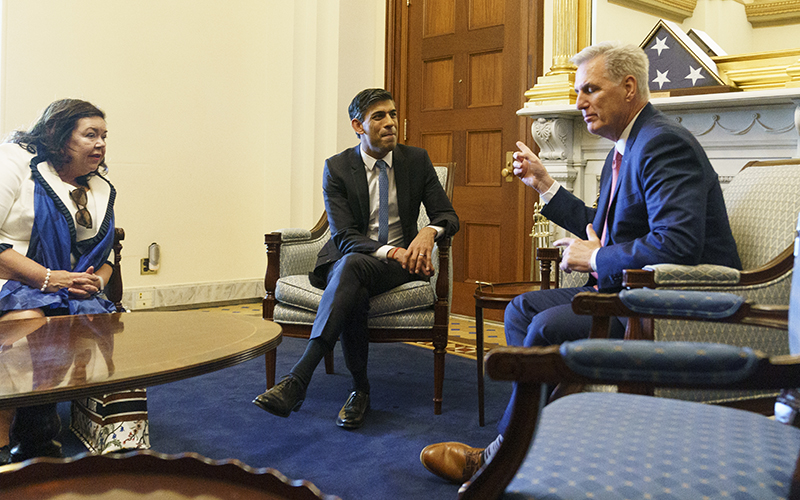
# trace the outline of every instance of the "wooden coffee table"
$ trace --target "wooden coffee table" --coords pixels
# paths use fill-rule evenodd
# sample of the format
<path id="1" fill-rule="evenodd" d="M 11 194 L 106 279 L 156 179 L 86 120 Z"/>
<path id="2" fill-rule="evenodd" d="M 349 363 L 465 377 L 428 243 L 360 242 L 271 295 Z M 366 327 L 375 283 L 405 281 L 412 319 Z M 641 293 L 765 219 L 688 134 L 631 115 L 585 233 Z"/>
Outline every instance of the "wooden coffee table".
<path id="1" fill-rule="evenodd" d="M 39 442 L 44 439 L 49 443 L 59 430 L 50 423 L 57 402 L 124 390 L 162 384 L 211 372 L 266 355 L 266 365 L 274 364 L 276 347 L 281 343 L 281 329 L 279 325 L 261 318 L 202 311 L 154 312 L 143 312 L 66 316 L 0 322 L 0 409 L 18 408 L 18 420 L 39 419 L 39 425 L 25 425 L 40 434 L 33 439 Z M 42 428 L 52 435 L 42 436 Z M 20 418 L 20 411 L 25 412 L 26 419 Z"/>

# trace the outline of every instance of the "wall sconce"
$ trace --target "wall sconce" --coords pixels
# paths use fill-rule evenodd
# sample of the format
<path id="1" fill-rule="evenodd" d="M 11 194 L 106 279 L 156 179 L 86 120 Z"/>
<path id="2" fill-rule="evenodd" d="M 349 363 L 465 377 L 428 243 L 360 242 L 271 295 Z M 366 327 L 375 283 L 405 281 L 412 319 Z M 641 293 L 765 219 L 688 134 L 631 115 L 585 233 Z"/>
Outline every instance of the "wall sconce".
<path id="1" fill-rule="evenodd" d="M 148 250 L 148 258 L 141 258 L 141 274 L 143 275 L 156 274 L 160 266 L 160 245 L 154 242 L 149 245 Z"/>

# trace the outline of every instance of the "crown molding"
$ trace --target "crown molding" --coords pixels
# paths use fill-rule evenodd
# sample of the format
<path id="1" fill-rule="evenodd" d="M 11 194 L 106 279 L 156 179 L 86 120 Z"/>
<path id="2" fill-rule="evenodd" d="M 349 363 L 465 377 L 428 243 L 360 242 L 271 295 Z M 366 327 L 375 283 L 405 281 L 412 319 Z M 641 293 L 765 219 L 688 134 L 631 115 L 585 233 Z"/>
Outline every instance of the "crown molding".
<path id="1" fill-rule="evenodd" d="M 745 3 L 745 12 L 748 20 L 753 27 L 763 27 L 796 24 L 800 23 L 800 0 L 755 0 L 749 3 Z"/>
<path id="2" fill-rule="evenodd" d="M 683 22 L 686 18 L 691 17 L 697 4 L 697 0 L 609 0 L 609 2 L 633 9 L 641 11 L 658 17 L 662 17 L 675 22 Z"/>

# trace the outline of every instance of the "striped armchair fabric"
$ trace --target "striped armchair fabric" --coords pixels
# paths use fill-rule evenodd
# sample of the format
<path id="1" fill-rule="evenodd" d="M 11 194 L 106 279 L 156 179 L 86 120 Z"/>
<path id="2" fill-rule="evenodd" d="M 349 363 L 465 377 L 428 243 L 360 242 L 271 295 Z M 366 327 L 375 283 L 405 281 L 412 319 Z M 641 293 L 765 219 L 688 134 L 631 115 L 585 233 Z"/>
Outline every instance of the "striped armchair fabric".
<path id="1" fill-rule="evenodd" d="M 374 342 L 415 341 L 432 342 L 434 349 L 434 409 L 436 414 L 441 413 L 441 406 L 444 372 L 444 361 L 447 342 L 452 281 L 452 268 L 449 237 L 434 246 L 432 257 L 435 270 L 430 282 L 416 281 L 399 286 L 383 294 L 371 298 L 369 316 L 370 340 Z M 313 270 L 318 252 L 330 238 L 327 218 L 324 214 L 314 229 L 284 229 L 265 235 L 268 259 L 268 265 L 265 280 L 266 295 L 262 305 L 264 319 L 273 320 L 281 325 L 285 336 L 308 338 L 323 291 L 311 285 L 307 274 Z M 434 167 L 448 197 L 452 197 L 454 163 Z M 418 222 L 419 229 L 430 222 L 422 205 Z M 329 354 L 326 358 L 326 371 L 333 373 L 333 357 Z M 270 383 L 274 383 L 274 365 L 268 375 Z"/>
<path id="2" fill-rule="evenodd" d="M 732 230 L 743 267 L 741 272 L 719 266 L 696 266 L 654 265 L 644 269 L 652 272 L 653 283 L 658 288 L 696 290 L 734 293 L 758 304 L 788 305 L 792 274 L 792 255 L 797 215 L 800 211 L 800 159 L 764 162 L 753 162 L 744 167 L 724 189 L 724 197 Z M 743 325 L 724 327 L 718 324 L 665 319 L 655 321 L 653 327 L 653 340 L 709 342 L 748 346 L 772 355 L 788 354 L 789 348 L 785 332 L 762 327 Z M 672 389 L 657 390 L 657 395 L 690 400 L 722 402 L 760 397 L 756 393 L 728 390 L 710 393 Z"/>

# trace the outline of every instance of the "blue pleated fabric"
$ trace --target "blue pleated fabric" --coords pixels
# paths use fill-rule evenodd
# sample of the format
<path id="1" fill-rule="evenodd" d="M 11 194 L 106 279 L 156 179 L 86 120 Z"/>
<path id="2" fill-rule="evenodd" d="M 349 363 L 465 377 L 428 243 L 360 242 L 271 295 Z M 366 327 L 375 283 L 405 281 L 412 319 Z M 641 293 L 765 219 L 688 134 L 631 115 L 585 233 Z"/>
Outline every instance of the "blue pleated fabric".
<path id="1" fill-rule="evenodd" d="M 32 159 L 30 166 L 35 183 L 34 196 L 34 221 L 27 257 L 52 270 L 65 270 L 75 272 L 84 272 L 91 266 L 98 270 L 107 260 L 113 247 L 114 226 L 113 207 L 115 191 L 111 184 L 111 193 L 104 217 L 97 235 L 91 239 L 77 242 L 74 224 L 70 211 L 38 171 L 37 165 L 45 159 L 38 156 Z M 94 296 L 84 299 L 69 298 L 68 289 L 64 288 L 55 293 L 42 293 L 38 288 L 34 288 L 16 281 L 8 280 L 0 291 L 0 311 L 35 309 L 39 308 L 47 310 L 59 309 L 66 310 L 61 314 L 91 314 L 116 312 L 113 303 L 100 296 Z M 71 254 L 75 254 L 77 259 L 75 266 L 71 265 Z"/>

